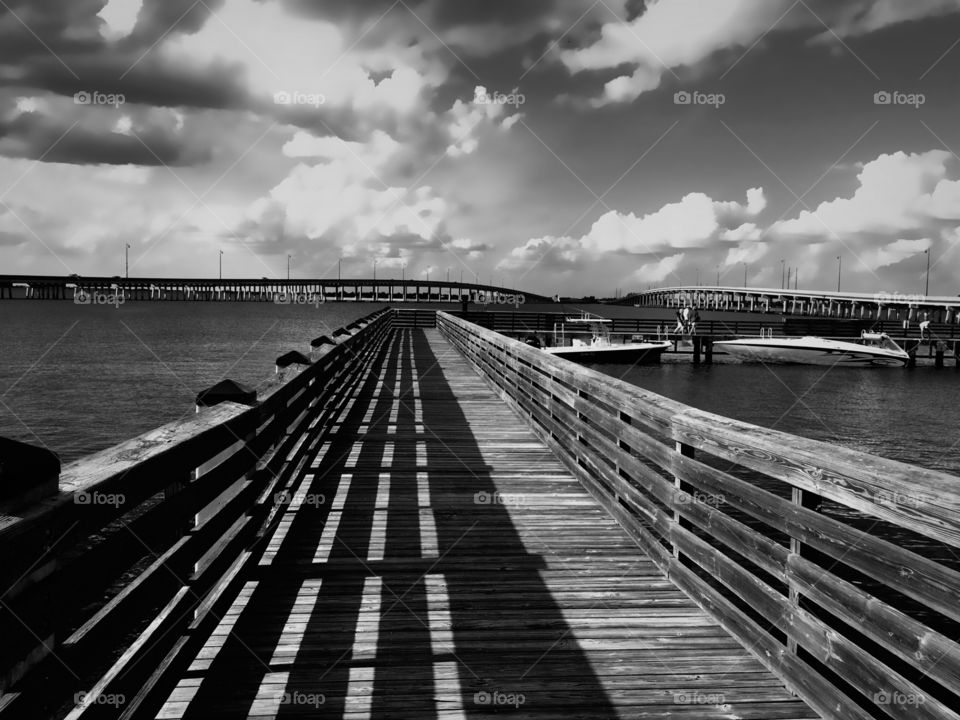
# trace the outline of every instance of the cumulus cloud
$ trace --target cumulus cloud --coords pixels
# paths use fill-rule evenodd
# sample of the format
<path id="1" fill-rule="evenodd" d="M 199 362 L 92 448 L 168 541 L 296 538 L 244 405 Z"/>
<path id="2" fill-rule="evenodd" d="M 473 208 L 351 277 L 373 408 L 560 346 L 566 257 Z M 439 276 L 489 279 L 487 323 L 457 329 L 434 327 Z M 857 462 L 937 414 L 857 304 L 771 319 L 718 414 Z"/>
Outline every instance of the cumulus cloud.
<path id="1" fill-rule="evenodd" d="M 644 264 L 633 273 L 633 279 L 638 282 L 645 283 L 650 283 L 661 282 L 675 273 L 685 257 L 685 253 L 679 253 L 664 257 L 654 262 Z"/>
<path id="2" fill-rule="evenodd" d="M 746 204 L 730 201 L 716 201 L 702 193 L 690 193 L 677 202 L 667 204 L 656 211 L 639 217 L 633 213 L 607 212 L 597 220 L 581 241 L 584 247 L 596 252 L 623 252 L 639 254 L 656 252 L 669 248 L 702 248 L 718 238 L 723 231 L 740 227 L 745 219 L 757 215 L 766 206 L 762 188 L 753 188 L 748 191 Z"/>
<path id="3" fill-rule="evenodd" d="M 875 270 L 895 264 L 931 248 L 933 244 L 932 240 L 928 238 L 920 238 L 918 239 L 900 239 L 877 248 L 868 248 L 860 253 L 860 259 L 870 270 Z"/>
<path id="4" fill-rule="evenodd" d="M 454 157 L 471 154 L 476 150 L 479 144 L 479 134 L 485 126 L 498 126 L 507 131 L 522 117 L 518 112 L 507 115 L 507 105 L 491 101 L 486 88 L 482 86 L 476 86 L 473 101 L 467 102 L 457 99 L 446 115 L 446 126 L 450 141 L 446 152 Z"/>
<path id="5" fill-rule="evenodd" d="M 960 181 L 948 179 L 948 171 L 952 156 L 948 151 L 934 149 L 926 152 L 884 154 L 864 164 L 857 176 L 858 185 L 852 196 L 822 202 L 812 211 L 804 210 L 795 218 L 776 223 L 770 231 L 780 237 L 820 239 L 855 236 L 864 232 L 889 236 L 909 231 L 927 232 L 930 227 L 941 227 L 947 222 L 960 219 Z"/>

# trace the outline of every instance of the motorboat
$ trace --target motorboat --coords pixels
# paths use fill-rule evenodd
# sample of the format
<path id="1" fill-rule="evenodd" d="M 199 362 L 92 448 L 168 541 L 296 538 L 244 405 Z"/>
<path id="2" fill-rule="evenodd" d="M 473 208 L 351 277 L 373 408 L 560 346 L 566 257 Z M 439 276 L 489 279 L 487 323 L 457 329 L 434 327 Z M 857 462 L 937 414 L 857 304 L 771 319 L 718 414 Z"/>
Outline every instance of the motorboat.
<path id="1" fill-rule="evenodd" d="M 584 312 L 578 317 L 565 317 L 563 322 L 555 324 L 552 335 L 552 345 L 543 348 L 544 352 L 576 362 L 652 364 L 659 363 L 663 352 L 672 346 L 668 341 L 636 341 L 634 337 L 628 342 L 614 342 L 611 337 L 610 328 L 612 320 Z"/>
<path id="2" fill-rule="evenodd" d="M 908 364 L 909 355 L 885 333 L 874 333 L 863 331 L 859 342 L 841 341 L 812 336 L 798 337 L 765 337 L 713 342 L 714 350 L 725 352 L 744 361 L 822 365 L 834 367 L 902 367 Z"/>

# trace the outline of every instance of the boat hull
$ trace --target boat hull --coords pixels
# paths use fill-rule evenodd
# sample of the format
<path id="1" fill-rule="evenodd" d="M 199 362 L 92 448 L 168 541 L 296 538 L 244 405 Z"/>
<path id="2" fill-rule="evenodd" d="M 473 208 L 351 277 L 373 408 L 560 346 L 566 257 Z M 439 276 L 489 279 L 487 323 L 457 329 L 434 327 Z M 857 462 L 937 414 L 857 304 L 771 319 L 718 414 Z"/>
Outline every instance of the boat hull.
<path id="1" fill-rule="evenodd" d="M 568 346 L 544 348 L 544 351 L 552 355 L 580 363 L 615 363 L 656 364 L 660 362 L 662 353 L 670 347 L 669 342 L 625 347 L 610 346 L 601 348 L 589 347 L 576 347 Z"/>
<path id="2" fill-rule="evenodd" d="M 719 341 L 714 343 L 715 350 L 723 351 L 740 360 L 782 364 L 801 364 L 837 367 L 904 367 L 908 361 L 906 354 L 902 355 L 879 349 L 862 346 L 852 343 L 843 343 L 839 342 L 821 345 L 805 345 L 788 341 Z"/>

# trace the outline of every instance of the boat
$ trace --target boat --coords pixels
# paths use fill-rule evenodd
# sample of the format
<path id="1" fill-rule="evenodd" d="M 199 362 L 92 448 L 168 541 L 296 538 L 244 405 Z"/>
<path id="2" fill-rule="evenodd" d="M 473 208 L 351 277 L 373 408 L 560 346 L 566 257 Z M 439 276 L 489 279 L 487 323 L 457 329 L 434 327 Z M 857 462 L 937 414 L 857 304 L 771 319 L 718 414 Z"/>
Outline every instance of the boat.
<path id="1" fill-rule="evenodd" d="M 553 343 L 549 346 L 542 348 L 544 352 L 576 362 L 603 363 L 619 363 L 652 364 L 659 363 L 663 352 L 672 346 L 668 341 L 634 341 L 619 343 L 611 340 L 610 327 L 612 320 L 584 312 L 578 317 L 565 317 L 563 322 L 555 324 L 552 335 Z"/>
<path id="2" fill-rule="evenodd" d="M 765 337 L 713 342 L 716 351 L 724 351 L 736 358 L 746 361 L 824 365 L 834 367 L 902 367 L 908 364 L 909 355 L 885 333 L 874 333 L 863 331 L 859 342 L 833 340 L 815 336 L 795 337 Z"/>

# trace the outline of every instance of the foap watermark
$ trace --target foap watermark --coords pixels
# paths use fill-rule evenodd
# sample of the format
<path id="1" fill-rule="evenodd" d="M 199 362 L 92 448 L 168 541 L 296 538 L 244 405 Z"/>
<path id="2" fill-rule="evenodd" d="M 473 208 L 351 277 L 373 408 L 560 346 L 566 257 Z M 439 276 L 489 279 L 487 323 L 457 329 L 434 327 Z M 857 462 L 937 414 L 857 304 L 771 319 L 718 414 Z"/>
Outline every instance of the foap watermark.
<path id="1" fill-rule="evenodd" d="M 525 694 L 521 693 L 496 690 L 492 691 L 480 691 L 474 694 L 474 704 L 485 706 L 511 706 L 518 708 L 526 702 Z"/>
<path id="2" fill-rule="evenodd" d="M 325 298 L 323 294 L 311 293 L 291 293 L 285 292 L 274 297 L 274 304 L 304 305 L 311 305 L 318 308 L 321 305 L 325 303 Z"/>
<path id="3" fill-rule="evenodd" d="M 924 704 L 926 700 L 924 695 L 919 693 L 906 693 L 894 690 L 874 693 L 873 698 L 874 702 L 879 705 L 918 706 Z"/>
<path id="4" fill-rule="evenodd" d="M 726 102 L 725 94 L 721 93 L 708 93 L 697 90 L 691 91 L 681 90 L 674 93 L 674 104 L 679 105 L 703 105 L 712 106 L 717 109 Z"/>
<path id="5" fill-rule="evenodd" d="M 326 699 L 324 693 L 318 693 L 295 691 L 288 690 L 277 694 L 277 699 L 280 705 L 282 705 L 318 708 L 325 703 Z"/>
<path id="6" fill-rule="evenodd" d="M 705 693 L 697 691 L 683 691 L 674 693 L 673 698 L 675 704 L 692 705 L 721 705 L 725 704 L 725 696 L 721 693 Z"/>
<path id="7" fill-rule="evenodd" d="M 106 93 L 98 91 L 91 91 L 83 90 L 74 93 L 74 103 L 78 105 L 111 105 L 117 108 L 125 103 L 125 95 L 121 93 Z"/>
<path id="8" fill-rule="evenodd" d="M 280 105 L 305 105 L 317 108 L 326 103 L 326 99 L 323 94 L 298 91 L 283 91 L 274 92 L 273 99 L 275 104 Z"/>
<path id="9" fill-rule="evenodd" d="M 73 698 L 75 705 L 85 704 L 90 705 L 108 706 L 118 708 L 126 704 L 126 698 L 124 694 L 116 693 L 101 693 L 94 695 L 86 691 L 81 691 L 74 694 Z"/>
<path id="10" fill-rule="evenodd" d="M 519 88 L 513 88 L 510 93 L 504 93 L 497 91 L 490 93 L 484 86 L 476 86 L 473 101 L 476 104 L 510 105 L 517 107 L 525 103 L 525 96 L 519 92 Z"/>
<path id="11" fill-rule="evenodd" d="M 88 292 L 79 288 L 74 294 L 74 304 L 81 305 L 112 305 L 118 308 L 125 303 L 125 298 L 121 293 L 117 292 L 108 293 L 97 291 L 92 291 Z"/>
<path id="12" fill-rule="evenodd" d="M 890 293 L 885 291 L 881 291 L 874 294 L 874 302 L 881 303 L 917 304 L 926 302 L 926 296 L 922 294 L 908 294 L 896 292 Z"/>
<path id="13" fill-rule="evenodd" d="M 521 294 L 504 293 L 492 291 L 475 291 L 471 293 L 473 302 L 483 305 L 495 304 L 504 305 L 510 305 L 517 307 L 525 303 L 525 295 Z"/>
<path id="14" fill-rule="evenodd" d="M 110 506 L 116 508 L 125 503 L 126 499 L 124 494 L 120 493 L 105 493 L 97 491 L 90 492 L 82 491 L 75 494 L 73 500 L 75 504 L 79 505 L 102 506 Z"/>
<path id="15" fill-rule="evenodd" d="M 473 495 L 473 503 L 477 505 L 496 505 L 517 506 L 524 505 L 527 499 L 522 494 L 480 491 Z"/>
<path id="16" fill-rule="evenodd" d="M 912 106 L 917 109 L 926 102 L 925 95 L 921 93 L 910 93 L 899 91 L 889 91 L 883 90 L 875 92 L 873 96 L 873 101 L 875 105 L 901 105 Z"/>
<path id="17" fill-rule="evenodd" d="M 719 494 L 715 494 L 700 492 L 688 492 L 680 490 L 676 492 L 674 496 L 675 502 L 680 505 L 695 504 L 705 505 L 713 507 L 717 507 L 724 503 L 724 496 Z"/>
<path id="18" fill-rule="evenodd" d="M 325 504 L 325 495 L 318 493 L 307 493 L 300 497 L 300 505 L 306 505 L 315 507 L 319 507 Z M 274 502 L 278 505 L 290 505 L 294 500 L 294 495 L 287 490 L 274 493 Z"/>
<path id="19" fill-rule="evenodd" d="M 923 505 L 931 504 L 936 502 L 936 498 L 932 495 L 920 493 L 916 494 L 907 494 L 894 491 L 878 490 L 876 496 L 878 502 L 890 504 L 904 507 L 917 508 Z"/>

